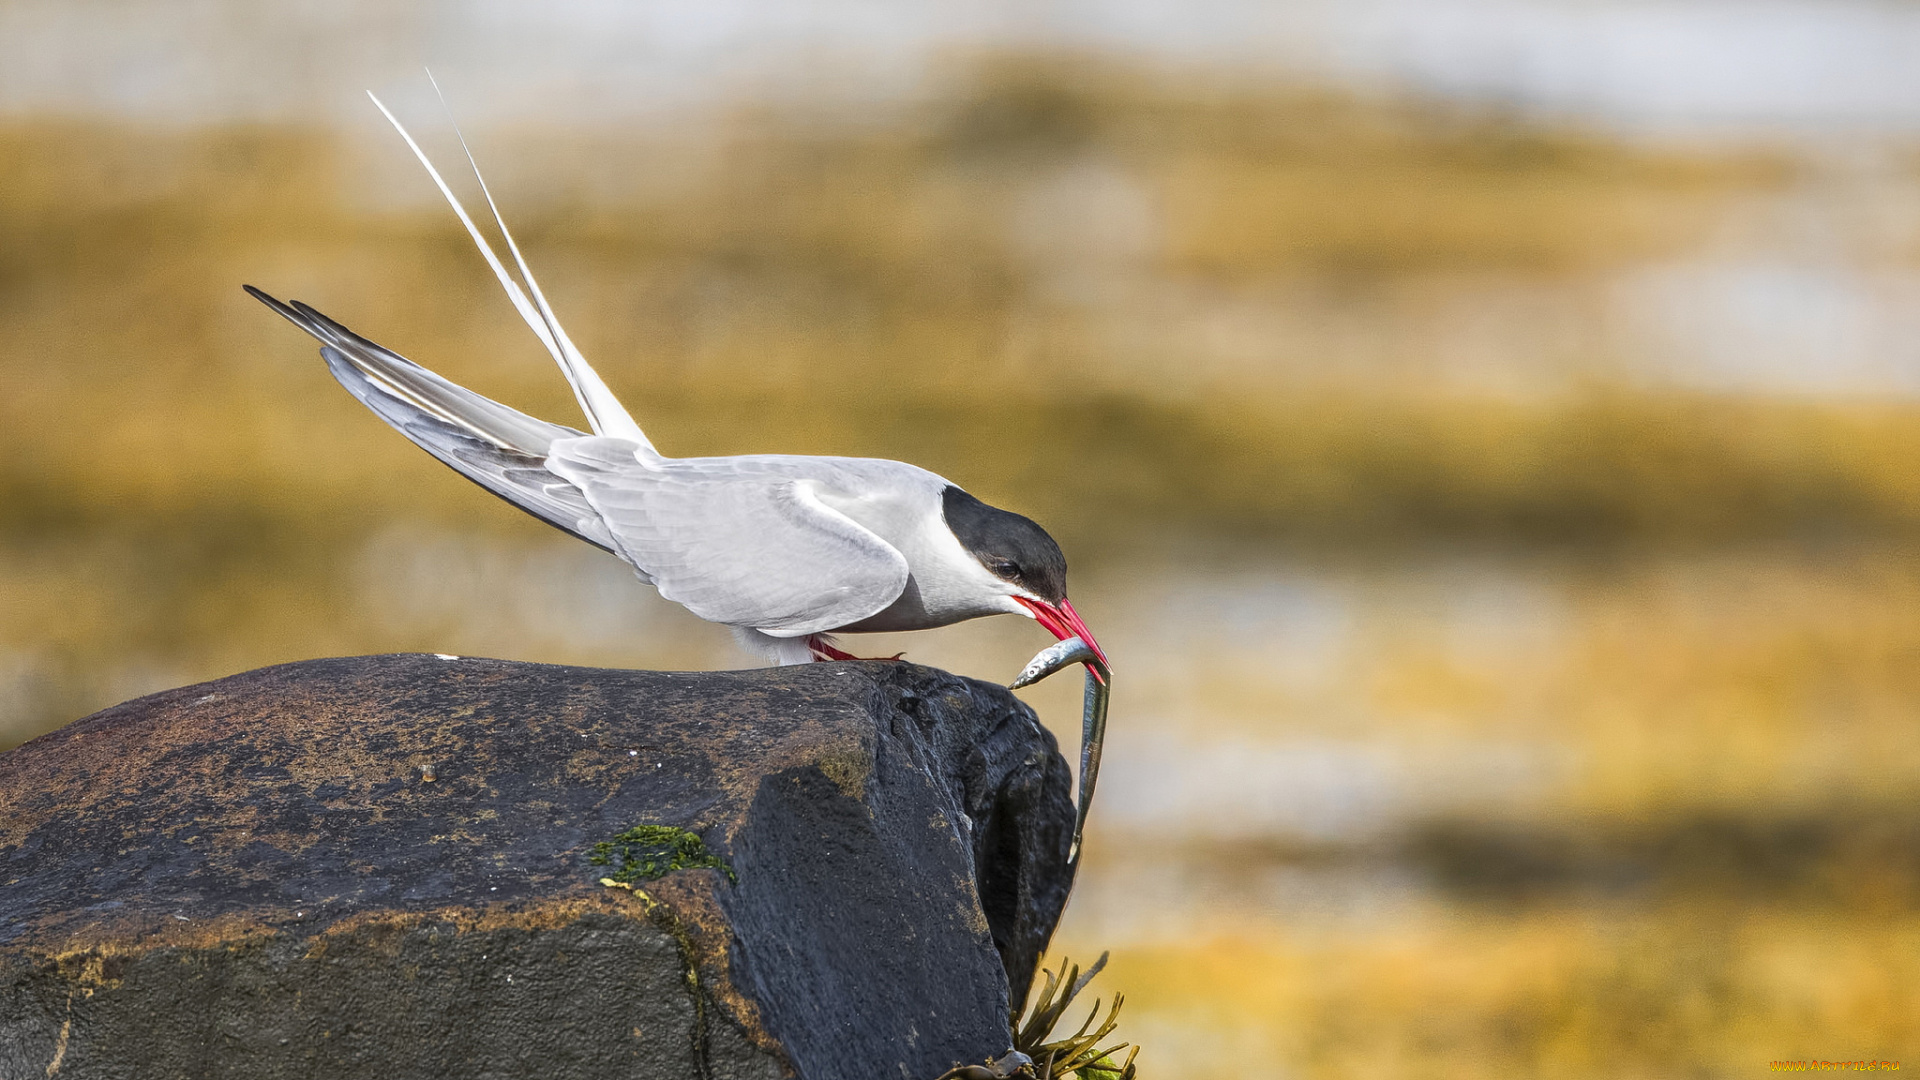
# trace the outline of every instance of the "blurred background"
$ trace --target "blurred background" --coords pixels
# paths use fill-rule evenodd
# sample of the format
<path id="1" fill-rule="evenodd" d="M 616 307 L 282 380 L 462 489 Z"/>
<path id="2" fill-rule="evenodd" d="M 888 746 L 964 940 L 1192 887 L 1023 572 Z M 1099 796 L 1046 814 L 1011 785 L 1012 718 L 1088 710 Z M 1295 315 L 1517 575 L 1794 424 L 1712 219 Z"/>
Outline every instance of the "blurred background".
<path id="1" fill-rule="evenodd" d="M 748 666 L 723 632 L 658 599 L 611 558 L 511 511 L 406 444 L 330 381 L 310 342 L 239 292 L 242 281 L 306 301 L 453 379 L 540 416 L 580 425 L 569 392 L 363 89 L 379 90 L 447 165 L 458 150 L 419 69 L 433 65 L 547 291 L 576 339 L 667 453 L 836 452 L 908 458 L 1050 526 L 1073 559 L 1074 598 L 1120 666 L 1106 769 L 1085 867 L 1055 950 L 1088 960 L 1104 948 L 1150 1077 L 1743 1077 L 1778 1059 L 1920 1057 L 1920 5 L 1862 0 L 1131 0 L 1125 3 L 292 3 L 0 0 L 0 748 L 136 694 L 295 658 L 411 649 L 653 669 Z M 1030 624 L 1001 619 L 859 646 L 1005 682 L 1047 639 Z M 1030 693 L 1070 751 L 1078 736 L 1075 679 Z"/>

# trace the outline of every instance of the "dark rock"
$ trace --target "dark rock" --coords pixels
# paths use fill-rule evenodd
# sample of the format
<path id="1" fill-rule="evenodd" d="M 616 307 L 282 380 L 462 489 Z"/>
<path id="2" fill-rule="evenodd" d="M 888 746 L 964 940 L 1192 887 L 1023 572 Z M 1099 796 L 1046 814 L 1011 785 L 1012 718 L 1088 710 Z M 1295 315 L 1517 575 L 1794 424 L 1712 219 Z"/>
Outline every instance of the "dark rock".
<path id="1" fill-rule="evenodd" d="M 700 674 L 613 671 L 426 656 L 388 656 L 288 664 L 127 702 L 0 756 L 0 1077 L 413 1078 L 926 1078 L 1006 1049 L 1008 982 L 1023 992 L 1067 894 L 1065 852 L 1072 820 L 1067 767 L 1030 711 L 1000 688 L 905 663 L 878 662 Z M 596 847 L 641 824 L 677 826 L 699 836 L 630 834 L 625 849 Z M 647 879 L 645 855 L 681 868 Z M 600 883 L 613 874 L 634 878 L 632 891 Z"/>

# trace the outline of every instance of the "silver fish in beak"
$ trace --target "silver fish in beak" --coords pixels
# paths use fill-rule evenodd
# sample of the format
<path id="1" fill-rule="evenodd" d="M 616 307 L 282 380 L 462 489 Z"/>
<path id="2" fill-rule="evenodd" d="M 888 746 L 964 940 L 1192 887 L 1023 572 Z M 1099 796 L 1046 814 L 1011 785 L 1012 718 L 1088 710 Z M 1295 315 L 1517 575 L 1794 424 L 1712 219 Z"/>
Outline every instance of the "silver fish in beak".
<path id="1" fill-rule="evenodd" d="M 1086 664 L 1080 776 L 1076 815 L 1068 862 L 1070 871 L 1076 868 L 1082 845 L 1082 836 L 1100 764 L 1111 684 L 1110 670 L 1102 654 L 1080 637 L 1073 635 L 1038 653 L 1009 686 L 1014 689 L 1030 686 L 1075 663 Z"/>

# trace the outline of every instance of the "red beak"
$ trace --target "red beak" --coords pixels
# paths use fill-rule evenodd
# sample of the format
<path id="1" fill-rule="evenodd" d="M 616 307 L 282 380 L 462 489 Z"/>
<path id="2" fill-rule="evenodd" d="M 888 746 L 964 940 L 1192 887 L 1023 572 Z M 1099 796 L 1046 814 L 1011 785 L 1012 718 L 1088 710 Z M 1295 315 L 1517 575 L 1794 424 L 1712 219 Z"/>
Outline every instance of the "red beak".
<path id="1" fill-rule="evenodd" d="M 1090 631 L 1067 599 L 1063 598 L 1057 606 L 1046 602 L 1015 596 L 1016 600 L 1032 612 L 1037 621 L 1058 639 L 1063 640 L 1077 636 L 1090 647 L 1104 666 L 1108 663 L 1106 656 Z M 1104 683 L 1105 677 L 1095 668 L 1094 675 Z"/>

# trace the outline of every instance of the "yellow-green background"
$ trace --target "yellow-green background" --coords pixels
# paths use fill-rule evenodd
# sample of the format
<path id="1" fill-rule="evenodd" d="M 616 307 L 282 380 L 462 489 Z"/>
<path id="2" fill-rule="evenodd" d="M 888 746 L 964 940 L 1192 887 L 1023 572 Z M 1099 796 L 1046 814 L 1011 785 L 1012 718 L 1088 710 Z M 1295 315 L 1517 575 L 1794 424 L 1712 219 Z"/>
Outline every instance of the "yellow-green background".
<path id="1" fill-rule="evenodd" d="M 1050 526 L 1070 553 L 1074 598 L 1118 666 L 1106 772 L 1082 878 L 1057 944 L 1079 960 L 1113 950 L 1100 986 L 1128 994 L 1122 1024 L 1148 1075 L 1195 1077 L 1753 1076 L 1777 1058 L 1920 1059 L 1920 404 L 1893 379 L 1819 391 L 1687 369 L 1691 274 L 1806 259 L 1896 291 L 1920 272 L 1920 152 L 1894 139 L 1863 164 L 1768 140 L 1637 139 L 1417 98 L 1177 71 L 1103 55 L 1034 51 L 951 55 L 930 93 L 872 108 L 722 100 L 638 123 L 475 123 L 476 147 L 551 299 L 581 346 L 667 453 L 862 453 L 910 459 Z M 0 123 L 0 747 L 132 695 L 299 657 L 409 650 L 671 669 L 745 665 L 725 634 L 651 595 L 612 560 L 489 499 L 380 425 L 327 377 L 311 343 L 239 292 L 243 281 L 307 302 L 459 382 L 544 417 L 579 424 L 565 387 L 397 143 L 294 120 L 182 122 L 17 109 Z M 997 620 L 861 646 L 1004 681 L 1046 639 L 1027 622 Z M 1071 745 L 1077 692 L 1062 679 L 1029 695 Z M 434 114 L 416 113 L 438 154 L 453 152 Z M 1788 280 L 1774 304 L 1815 303 Z M 1650 332 L 1632 313 L 1679 311 Z"/>

